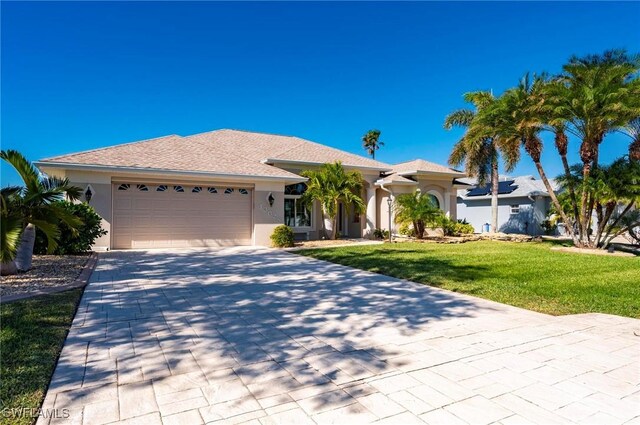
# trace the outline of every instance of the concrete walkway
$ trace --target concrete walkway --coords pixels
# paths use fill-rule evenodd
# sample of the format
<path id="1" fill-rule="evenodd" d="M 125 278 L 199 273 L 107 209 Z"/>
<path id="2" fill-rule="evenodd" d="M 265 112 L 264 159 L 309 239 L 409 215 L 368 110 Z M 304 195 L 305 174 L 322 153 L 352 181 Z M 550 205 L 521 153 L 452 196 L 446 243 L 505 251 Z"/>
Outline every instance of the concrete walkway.
<path id="1" fill-rule="evenodd" d="M 93 424 L 197 424 L 206 423 L 297 424 L 354 423 L 359 422 L 453 424 L 568 424 L 640 424 L 640 338 L 632 333 L 640 331 L 640 321 L 604 315 L 553 317 L 274 250 L 233 248 L 213 250 L 118 252 L 102 254 L 79 307 L 42 409 L 57 408 L 69 418 L 40 419 L 38 423 Z"/>

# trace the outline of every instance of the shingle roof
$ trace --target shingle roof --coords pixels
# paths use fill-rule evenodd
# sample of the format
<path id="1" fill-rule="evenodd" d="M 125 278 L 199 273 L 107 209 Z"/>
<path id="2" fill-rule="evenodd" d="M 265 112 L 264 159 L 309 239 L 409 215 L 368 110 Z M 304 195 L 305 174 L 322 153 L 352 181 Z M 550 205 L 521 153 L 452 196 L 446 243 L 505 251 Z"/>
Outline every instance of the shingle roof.
<path id="1" fill-rule="evenodd" d="M 118 167 L 127 167 L 181 171 L 275 177 L 295 177 L 297 175 L 264 163 L 268 158 L 271 162 L 290 161 L 319 164 L 339 160 L 346 166 L 370 168 L 389 171 L 390 166 L 386 164 L 296 137 L 224 129 L 184 137 L 172 135 L 88 151 L 48 158 L 38 162 L 43 165 L 50 163 L 61 163 Z"/>
<path id="2" fill-rule="evenodd" d="M 392 174 L 378 180 L 376 182 L 377 185 L 384 184 L 392 184 L 411 185 L 415 185 L 419 184 L 416 181 L 400 176 L 396 174 Z"/>
<path id="3" fill-rule="evenodd" d="M 443 173 L 461 176 L 465 176 L 466 174 L 457 170 L 445 166 L 420 159 L 417 159 L 393 165 L 393 172 L 401 175 L 409 173 Z"/>

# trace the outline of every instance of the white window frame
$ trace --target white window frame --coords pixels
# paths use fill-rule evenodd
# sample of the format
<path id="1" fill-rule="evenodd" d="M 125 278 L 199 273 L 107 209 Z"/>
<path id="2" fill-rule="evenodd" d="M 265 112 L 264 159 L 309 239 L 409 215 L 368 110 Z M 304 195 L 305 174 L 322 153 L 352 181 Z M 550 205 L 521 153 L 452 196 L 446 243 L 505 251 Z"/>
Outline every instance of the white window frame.
<path id="1" fill-rule="evenodd" d="M 518 204 L 513 204 L 515 205 L 510 205 L 510 215 L 514 215 L 519 214 L 521 210 L 521 206 Z"/>
<path id="2" fill-rule="evenodd" d="M 315 230 L 315 211 L 314 204 L 312 204 L 310 210 L 311 208 L 311 213 L 310 218 L 311 226 L 295 226 L 291 229 L 298 230 L 302 230 L 306 231 Z M 296 200 L 301 198 L 303 195 L 284 195 L 284 199 L 292 199 Z M 294 220 L 297 215 L 296 204 L 294 200 Z M 284 219 L 284 213 L 283 216 Z"/>

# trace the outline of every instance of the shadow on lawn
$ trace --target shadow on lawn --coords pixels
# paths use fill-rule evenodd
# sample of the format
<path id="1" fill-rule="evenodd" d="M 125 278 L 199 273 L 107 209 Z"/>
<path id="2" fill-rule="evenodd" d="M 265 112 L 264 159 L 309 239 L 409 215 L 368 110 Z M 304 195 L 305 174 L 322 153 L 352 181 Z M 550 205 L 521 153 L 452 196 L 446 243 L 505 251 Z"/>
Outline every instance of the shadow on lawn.
<path id="1" fill-rule="evenodd" d="M 425 251 L 420 249 L 398 248 L 381 248 L 369 249 L 365 252 L 351 251 L 304 251 L 300 253 L 315 258 L 390 276 L 428 284 L 435 287 L 440 287 L 443 283 L 454 281 L 460 283 L 469 283 L 481 280 L 493 271 L 492 269 L 481 264 L 465 265 L 443 258 L 425 255 Z"/>
<path id="2" fill-rule="evenodd" d="M 328 382 L 347 383 L 402 366 L 402 359 L 391 361 L 396 354 L 392 346 L 379 344 L 419 336 L 427 324 L 455 317 L 472 317 L 489 309 L 467 299 L 419 285 L 280 251 L 239 249 L 222 250 L 115 252 L 103 254 L 85 292 L 54 376 L 50 392 L 68 391 L 57 398 L 69 403 L 80 402 L 103 387 L 105 392 L 116 383 L 131 381 L 133 386 L 148 386 L 151 379 L 155 387 L 175 387 L 176 376 L 189 371 L 198 371 L 184 376 L 199 387 L 243 380 L 257 399 L 274 389 L 259 384 L 268 378 L 295 377 L 278 383 L 291 389 Z M 482 270 L 481 266 L 457 267 L 448 261 L 430 259 L 425 272 L 469 276 Z M 382 259 L 377 266 L 380 272 L 405 269 L 412 274 L 412 262 Z M 371 264 L 378 255 L 358 253 L 356 261 Z M 319 396 L 317 403 L 330 402 Z"/>

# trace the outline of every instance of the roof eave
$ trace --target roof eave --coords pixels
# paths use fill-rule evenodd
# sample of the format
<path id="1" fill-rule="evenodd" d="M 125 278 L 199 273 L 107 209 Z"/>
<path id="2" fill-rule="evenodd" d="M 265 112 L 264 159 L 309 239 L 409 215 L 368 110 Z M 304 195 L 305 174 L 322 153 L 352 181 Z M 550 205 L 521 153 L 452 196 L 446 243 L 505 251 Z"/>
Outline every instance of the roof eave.
<path id="1" fill-rule="evenodd" d="M 316 166 L 321 166 L 327 162 L 321 162 L 303 161 L 283 159 L 273 158 L 268 158 L 260 161 L 261 163 L 270 165 L 277 164 L 305 165 Z M 344 168 L 351 169 L 359 169 L 377 171 L 393 171 L 390 167 L 385 168 L 381 167 L 362 166 L 345 164 L 343 163 Z"/>
<path id="2" fill-rule="evenodd" d="M 121 166 L 112 166 L 92 164 L 85 164 L 43 161 L 37 161 L 33 163 L 37 168 L 45 167 L 75 170 L 110 172 L 128 172 L 146 174 L 161 174 L 223 178 L 231 178 L 241 180 L 281 181 L 285 181 L 294 183 L 307 181 L 307 178 L 290 173 L 290 176 L 281 176 L 259 175 L 209 172 L 195 171 L 175 170 L 156 168 Z"/>
<path id="3" fill-rule="evenodd" d="M 377 180 L 374 184 L 374 185 L 379 186 L 383 185 L 392 186 L 397 186 L 395 185 L 402 186 L 414 186 L 418 184 L 417 182 L 409 181 L 408 182 L 404 182 L 400 181 L 400 182 Z"/>
<path id="4" fill-rule="evenodd" d="M 401 176 L 414 175 L 437 175 L 451 177 L 466 177 L 466 174 L 459 172 L 446 172 L 434 171 L 416 170 L 411 171 L 396 172 L 396 174 Z"/>

